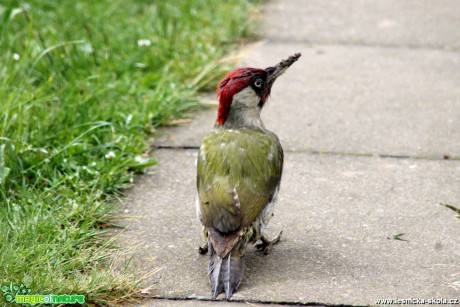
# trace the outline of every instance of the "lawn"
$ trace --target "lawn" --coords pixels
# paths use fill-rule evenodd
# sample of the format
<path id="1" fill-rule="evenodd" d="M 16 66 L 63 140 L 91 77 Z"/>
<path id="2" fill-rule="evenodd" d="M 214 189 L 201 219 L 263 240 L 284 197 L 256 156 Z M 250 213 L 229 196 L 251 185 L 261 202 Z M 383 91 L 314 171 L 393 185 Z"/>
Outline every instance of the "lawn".
<path id="1" fill-rule="evenodd" d="M 106 235 L 107 227 L 116 223 L 114 217 L 122 195 L 121 190 L 129 185 L 134 174 L 156 163 L 148 155 L 149 141 L 157 127 L 170 120 L 184 117 L 187 110 L 198 105 L 195 97 L 198 92 L 213 87 L 226 69 L 219 60 L 231 51 L 236 41 L 250 36 L 255 25 L 250 16 L 255 4 L 244 0 L 145 1 L 141 0 L 62 1 L 48 0 L 7 1 L 0 2 L 0 286 L 11 282 L 25 285 L 40 294 L 84 294 L 87 302 L 95 304 L 112 304 L 136 294 L 137 281 L 127 272 L 119 274 L 110 265 L 114 246 Z"/>

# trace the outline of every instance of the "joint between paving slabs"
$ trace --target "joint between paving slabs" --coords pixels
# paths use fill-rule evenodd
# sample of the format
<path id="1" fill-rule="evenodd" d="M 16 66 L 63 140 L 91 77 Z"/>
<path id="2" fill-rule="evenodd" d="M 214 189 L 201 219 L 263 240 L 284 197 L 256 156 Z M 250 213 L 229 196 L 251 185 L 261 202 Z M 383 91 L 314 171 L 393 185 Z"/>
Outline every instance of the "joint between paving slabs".
<path id="1" fill-rule="evenodd" d="M 321 155 L 337 156 L 360 157 L 375 157 L 393 159 L 400 159 L 423 160 L 437 160 L 456 161 L 460 161 L 460 156 L 454 156 L 449 154 L 445 154 L 438 156 L 423 156 L 415 155 L 395 154 L 373 153 L 346 152 L 334 151 L 325 151 L 308 149 L 302 150 L 290 150 L 288 149 L 283 151 L 286 153 L 298 154 Z M 152 145 L 152 149 L 157 150 L 199 150 L 200 147 L 195 145 Z"/>

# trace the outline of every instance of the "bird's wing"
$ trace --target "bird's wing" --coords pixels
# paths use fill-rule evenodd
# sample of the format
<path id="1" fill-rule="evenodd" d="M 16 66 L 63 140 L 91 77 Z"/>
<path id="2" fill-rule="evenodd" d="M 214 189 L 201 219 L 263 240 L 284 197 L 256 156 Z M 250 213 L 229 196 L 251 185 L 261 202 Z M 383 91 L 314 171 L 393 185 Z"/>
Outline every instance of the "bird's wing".
<path id="1" fill-rule="evenodd" d="M 198 156 L 197 171 L 197 185 L 200 204 L 201 219 L 204 226 L 214 228 L 224 233 L 230 232 L 242 227 L 247 227 L 251 225 L 263 209 L 270 201 L 281 180 L 283 161 L 283 151 L 278 139 L 273 133 L 257 129 L 242 128 L 233 130 L 216 129 L 203 140 Z"/>

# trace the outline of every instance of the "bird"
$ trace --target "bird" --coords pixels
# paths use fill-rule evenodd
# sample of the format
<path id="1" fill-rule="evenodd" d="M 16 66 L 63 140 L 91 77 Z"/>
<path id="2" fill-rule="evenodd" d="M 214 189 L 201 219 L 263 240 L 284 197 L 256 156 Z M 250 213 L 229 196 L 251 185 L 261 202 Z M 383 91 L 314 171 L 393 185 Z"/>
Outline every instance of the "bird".
<path id="1" fill-rule="evenodd" d="M 231 72 L 217 84 L 217 95 L 219 103 L 216 122 L 212 131 L 202 140 L 197 157 L 197 194 L 196 209 L 198 218 L 204 227 L 204 240 L 198 251 L 203 254 L 210 252 L 208 272 L 211 283 L 211 294 L 214 301 L 223 291 L 227 300 L 236 292 L 243 278 L 245 254 L 249 243 L 256 244 L 256 248 L 268 254 L 274 244 L 280 240 L 282 230 L 271 241 L 266 234 L 266 227 L 273 215 L 282 176 L 284 156 L 283 149 L 276 134 L 266 129 L 261 119 L 261 112 L 266 103 L 275 80 L 287 70 L 302 54 L 296 53 L 276 65 L 265 69 L 249 67 L 239 68 Z"/>

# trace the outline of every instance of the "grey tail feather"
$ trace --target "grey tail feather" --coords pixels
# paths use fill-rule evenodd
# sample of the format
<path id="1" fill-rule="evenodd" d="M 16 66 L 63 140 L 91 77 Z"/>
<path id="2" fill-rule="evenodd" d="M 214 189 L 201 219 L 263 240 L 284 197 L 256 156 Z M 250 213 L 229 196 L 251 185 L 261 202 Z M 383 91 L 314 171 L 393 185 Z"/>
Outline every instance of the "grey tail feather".
<path id="1" fill-rule="evenodd" d="M 216 299 L 221 292 L 225 292 L 225 298 L 229 300 L 240 284 L 243 277 L 244 269 L 244 256 L 239 251 L 233 252 L 235 251 L 230 252 L 225 258 L 219 258 L 211 244 L 210 245 L 211 251 L 209 265 L 209 271 L 212 289 L 212 298 Z"/>

